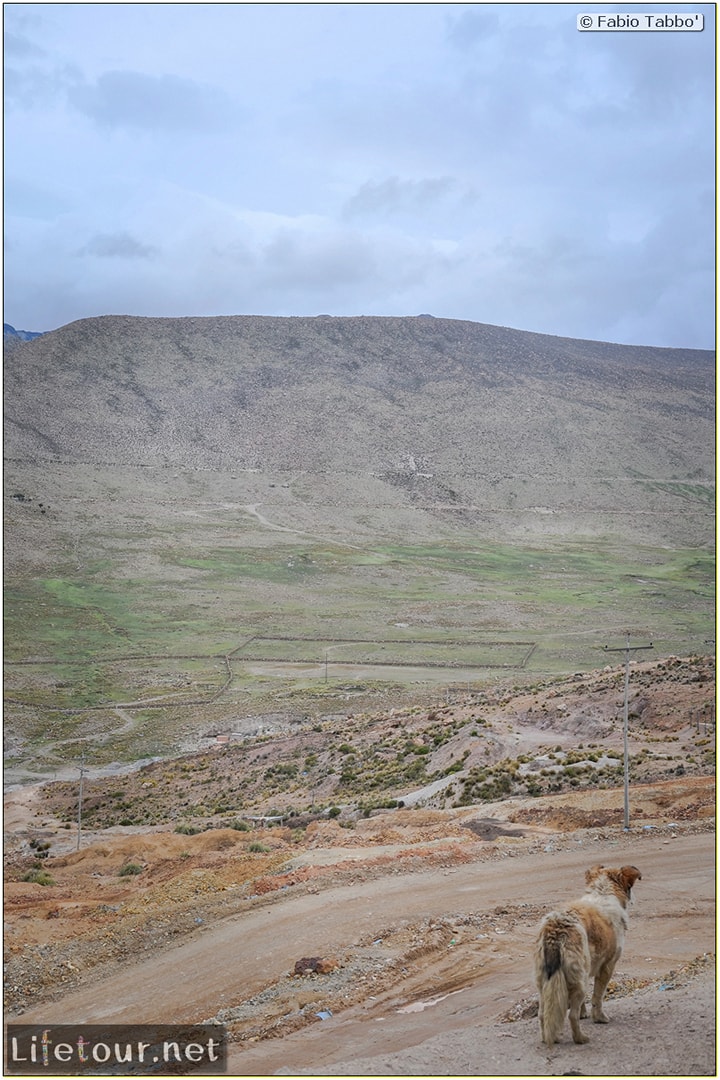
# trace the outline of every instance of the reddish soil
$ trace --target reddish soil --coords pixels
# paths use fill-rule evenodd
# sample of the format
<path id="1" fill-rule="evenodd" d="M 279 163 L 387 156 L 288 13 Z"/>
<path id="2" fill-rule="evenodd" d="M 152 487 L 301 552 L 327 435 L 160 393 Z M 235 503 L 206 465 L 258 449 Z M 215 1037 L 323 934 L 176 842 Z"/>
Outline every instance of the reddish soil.
<path id="1" fill-rule="evenodd" d="M 698 777 L 637 787 L 633 804 L 642 822 L 629 830 L 601 821 L 623 796 L 620 789 L 589 791 L 451 810 L 401 810 L 373 816 L 350 831 L 331 821 L 308 828 L 302 844 L 286 829 L 260 830 L 270 851 L 250 852 L 247 837 L 225 829 L 187 837 L 166 831 L 130 834 L 120 829 L 78 851 L 47 860 L 55 885 L 7 882 L 9 1020 L 47 1023 L 221 1020 L 231 1031 L 229 1070 L 236 1075 L 284 1073 L 549 1074 L 567 1071 L 707 1075 L 714 1071 L 714 850 L 712 777 Z M 587 1047 L 564 1042 L 549 1052 L 539 1042 L 530 959 L 533 936 L 542 912 L 579 894 L 587 865 L 635 863 L 641 870 L 626 948 L 610 988 L 610 1025 L 592 1028 Z M 20 831 L 36 796 L 28 789 L 10 796 L 5 828 Z M 297 959 L 325 957 L 326 972 L 293 975 Z M 137 876 L 118 877 L 118 869 L 132 861 L 144 868 Z"/>

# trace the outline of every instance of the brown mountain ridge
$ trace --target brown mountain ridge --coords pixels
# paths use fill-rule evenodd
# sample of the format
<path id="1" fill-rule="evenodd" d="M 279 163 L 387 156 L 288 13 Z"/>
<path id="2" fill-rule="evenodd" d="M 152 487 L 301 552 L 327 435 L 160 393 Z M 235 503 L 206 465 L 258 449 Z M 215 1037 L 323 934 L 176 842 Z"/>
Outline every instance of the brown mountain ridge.
<path id="1" fill-rule="evenodd" d="M 168 319 L 109 316 L 82 320 L 15 347 L 5 358 L 5 430 L 6 716 L 10 743 L 22 759 L 41 739 L 46 766 L 76 757 L 83 737 L 100 738 L 103 761 L 164 754 L 209 729 L 235 731 L 346 708 L 371 709 L 386 696 L 505 674 L 572 672 L 605 662 L 598 650 L 629 628 L 654 640 L 659 655 L 704 651 L 713 628 L 714 366 L 712 353 L 583 341 L 467 322 L 432 318 L 234 317 Z"/>
<path id="2" fill-rule="evenodd" d="M 534 503 L 558 510 L 572 489 L 574 510 L 662 511 L 661 540 L 676 528 L 683 540 L 708 539 L 697 531 L 697 511 L 706 509 L 714 474 L 714 355 L 706 351 L 629 346 L 551 336 L 469 322 L 418 317 L 396 318 L 271 317 L 151 318 L 108 316 L 77 321 L 10 351 L 5 372 L 5 453 L 13 463 L 51 462 L 117 466 L 180 467 L 205 470 L 252 469 L 342 475 L 348 503 L 369 483 L 377 489 L 370 501 L 519 510 Z"/>

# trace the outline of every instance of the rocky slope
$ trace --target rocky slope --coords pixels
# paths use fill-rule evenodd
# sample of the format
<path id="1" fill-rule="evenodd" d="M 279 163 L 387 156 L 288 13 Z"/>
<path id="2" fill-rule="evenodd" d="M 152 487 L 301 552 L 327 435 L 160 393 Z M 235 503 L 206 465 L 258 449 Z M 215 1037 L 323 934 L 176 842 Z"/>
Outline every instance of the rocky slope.
<path id="1" fill-rule="evenodd" d="M 112 316 L 79 321 L 47 334 L 10 355 L 6 373 L 6 455 L 14 461 L 157 466 L 161 464 L 209 469 L 231 467 L 379 475 L 404 498 L 410 489 L 425 502 L 464 503 L 506 477 L 582 479 L 589 487 L 636 476 L 669 482 L 699 483 L 712 481 L 713 356 L 703 351 L 633 347 L 555 337 L 467 322 L 413 318 L 267 318 L 246 316 L 198 319 L 152 319 Z"/>
<path id="2" fill-rule="evenodd" d="M 6 808 L 6 864 L 12 999 L 17 1006 L 41 1000 L 96 977 L 105 963 L 123 963 L 183 939 L 197 927 L 266 897 L 281 899 L 288 889 L 321 890 L 345 880 L 471 863 L 506 852 L 557 852 L 567 845 L 566 833 L 613 838 L 623 825 L 622 778 L 621 669 L 609 669 L 588 677 L 553 680 L 525 691 L 362 717 L 283 738 L 253 737 L 233 746 L 211 740 L 206 751 L 143 767 L 129 774 L 84 780 L 81 846 L 76 849 L 78 782 L 61 782 L 9 792 Z M 714 667 L 704 658 L 639 664 L 634 670 L 630 718 L 632 825 L 637 832 L 710 830 L 714 819 Z"/>

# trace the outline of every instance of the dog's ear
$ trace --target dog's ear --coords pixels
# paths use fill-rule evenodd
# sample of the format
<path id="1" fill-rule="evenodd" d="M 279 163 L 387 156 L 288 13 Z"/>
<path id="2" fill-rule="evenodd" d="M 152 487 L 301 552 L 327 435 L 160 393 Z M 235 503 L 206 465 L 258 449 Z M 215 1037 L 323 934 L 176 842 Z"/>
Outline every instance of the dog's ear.
<path id="1" fill-rule="evenodd" d="M 642 875 L 637 867 L 630 865 L 626 865 L 621 868 L 621 875 L 627 882 L 628 889 L 632 888 L 637 880 L 642 880 Z"/>
<path id="2" fill-rule="evenodd" d="M 627 865 L 620 868 L 616 875 L 616 879 L 628 897 L 630 896 L 632 888 L 637 880 L 642 880 L 642 873 L 634 866 Z"/>

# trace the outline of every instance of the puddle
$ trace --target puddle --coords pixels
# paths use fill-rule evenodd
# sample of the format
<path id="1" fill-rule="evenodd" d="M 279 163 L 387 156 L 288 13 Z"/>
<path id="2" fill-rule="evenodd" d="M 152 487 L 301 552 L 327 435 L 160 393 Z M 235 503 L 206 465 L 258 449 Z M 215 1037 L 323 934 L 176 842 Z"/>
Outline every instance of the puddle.
<path id="1" fill-rule="evenodd" d="M 411 1003 L 398 1009 L 397 1012 L 403 1014 L 421 1012 L 427 1008 L 435 1005 L 453 995 L 461 993 L 466 988 L 461 988 L 435 998 Z"/>

